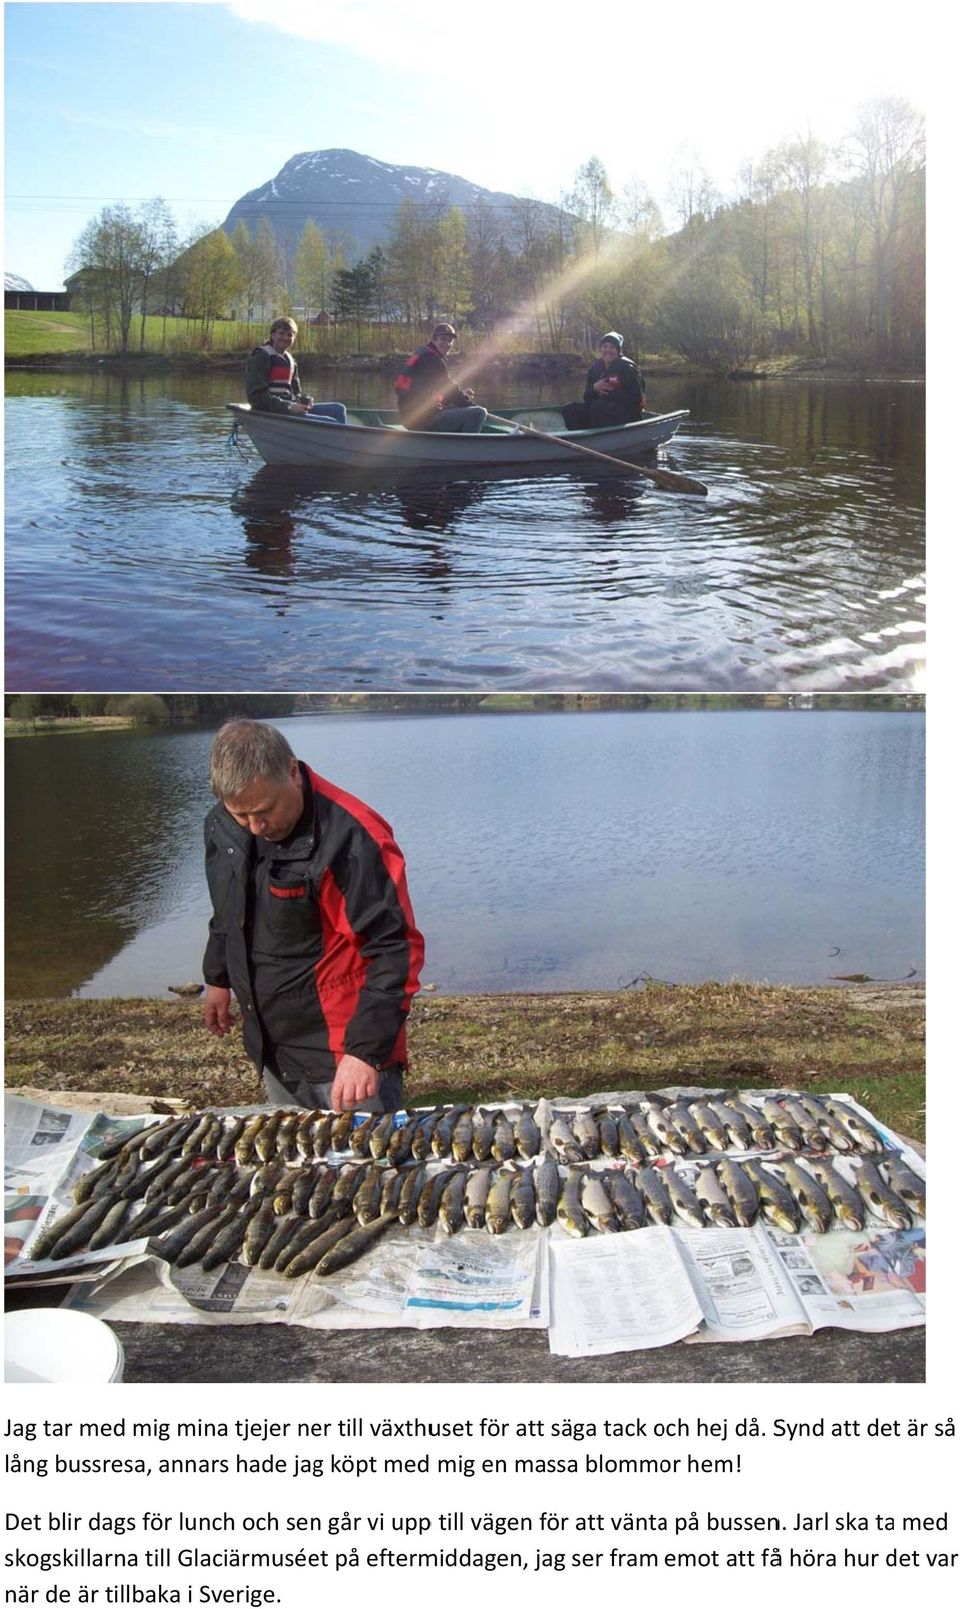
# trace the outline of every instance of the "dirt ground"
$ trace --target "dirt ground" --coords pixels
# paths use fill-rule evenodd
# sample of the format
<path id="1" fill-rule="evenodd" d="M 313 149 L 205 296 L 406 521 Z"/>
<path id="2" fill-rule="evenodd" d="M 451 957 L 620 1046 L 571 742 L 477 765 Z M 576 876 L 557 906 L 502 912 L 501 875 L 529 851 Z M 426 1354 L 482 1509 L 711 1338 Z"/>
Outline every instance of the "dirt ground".
<path id="1" fill-rule="evenodd" d="M 425 992 L 416 998 L 410 1020 L 408 1098 L 415 1101 L 579 1095 L 611 1089 L 650 1089 L 677 1083 L 732 1087 L 787 1087 L 848 1092 L 903 1134 L 922 1141 L 925 1114 L 923 1070 L 925 997 L 923 985 L 857 984 L 807 989 L 735 984 L 655 985 L 617 992 L 446 996 Z M 6 1004 L 6 1088 L 142 1097 L 141 1110 L 168 1099 L 194 1106 L 253 1103 L 261 1098 L 255 1073 L 244 1055 L 239 1029 L 222 1041 L 203 1032 L 198 1001 L 172 999 L 40 1000 Z"/>

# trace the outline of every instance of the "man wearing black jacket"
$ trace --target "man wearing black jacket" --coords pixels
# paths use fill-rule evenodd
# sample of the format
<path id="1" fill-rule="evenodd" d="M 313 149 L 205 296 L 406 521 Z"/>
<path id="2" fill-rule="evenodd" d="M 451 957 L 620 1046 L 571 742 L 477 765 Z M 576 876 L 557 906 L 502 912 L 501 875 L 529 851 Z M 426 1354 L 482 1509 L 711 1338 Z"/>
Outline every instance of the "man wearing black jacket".
<path id="1" fill-rule="evenodd" d="M 239 720 L 227 723 L 216 736 L 211 755 L 211 789 L 219 801 L 205 821 L 206 872 L 213 910 L 203 966 L 205 1026 L 218 1037 L 232 1028 L 231 995 L 240 1007 L 245 1047 L 263 1077 L 269 1099 L 279 1104 L 334 1109 L 396 1110 L 402 1103 L 402 1077 L 406 1061 L 405 1023 L 423 960 L 423 940 L 414 923 L 402 856 L 388 824 L 378 814 L 298 761 L 280 731 L 263 723 Z"/>
<path id="2" fill-rule="evenodd" d="M 601 338 L 599 357 L 589 369 L 586 380 L 583 401 L 566 405 L 562 410 L 566 428 L 572 430 L 617 426 L 640 419 L 645 406 L 645 378 L 632 361 L 622 356 L 623 338 L 618 332 L 611 331 Z"/>
<path id="3" fill-rule="evenodd" d="M 482 430 L 488 411 L 474 403 L 474 391 L 470 388 L 462 391 L 451 379 L 445 358 L 457 336 L 453 326 L 442 322 L 434 328 L 430 341 L 410 356 L 395 383 L 395 390 L 401 422 L 407 429 L 452 432 L 476 432 Z"/>

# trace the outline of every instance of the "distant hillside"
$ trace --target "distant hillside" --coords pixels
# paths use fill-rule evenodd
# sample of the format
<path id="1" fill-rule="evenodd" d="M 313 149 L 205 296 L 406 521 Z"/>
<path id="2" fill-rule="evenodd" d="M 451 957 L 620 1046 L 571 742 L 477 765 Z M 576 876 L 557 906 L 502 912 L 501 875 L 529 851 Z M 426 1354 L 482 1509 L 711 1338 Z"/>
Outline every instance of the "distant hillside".
<path id="1" fill-rule="evenodd" d="M 395 210 L 402 200 L 466 208 L 482 203 L 494 210 L 508 240 L 513 234 L 512 210 L 520 198 L 507 193 L 490 191 L 459 176 L 437 170 L 389 164 L 349 150 L 333 149 L 297 154 L 287 162 L 274 179 L 241 197 L 232 207 L 222 227 L 230 234 L 242 218 L 253 234 L 261 218 L 267 218 L 288 255 L 293 255 L 306 221 L 312 218 L 330 240 L 346 236 L 350 261 L 368 255 L 377 245 L 386 246 Z M 532 203 L 538 211 L 555 217 L 556 209 L 541 203 Z"/>

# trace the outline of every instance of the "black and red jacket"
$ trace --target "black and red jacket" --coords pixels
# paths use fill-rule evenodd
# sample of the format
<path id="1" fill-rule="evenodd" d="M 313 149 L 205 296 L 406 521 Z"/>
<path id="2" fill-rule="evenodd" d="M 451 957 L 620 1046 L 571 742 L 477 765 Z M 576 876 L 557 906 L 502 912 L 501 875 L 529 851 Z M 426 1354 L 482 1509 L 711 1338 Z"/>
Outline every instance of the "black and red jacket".
<path id="1" fill-rule="evenodd" d="M 619 356 L 611 365 L 605 365 L 602 359 L 597 359 L 588 370 L 584 392 L 584 402 L 588 404 L 601 401 L 620 416 L 618 422 L 627 423 L 640 419 L 644 410 L 645 400 L 645 377 L 631 360 Z M 595 383 L 603 377 L 611 381 L 613 389 L 600 399 L 593 388 Z"/>
<path id="2" fill-rule="evenodd" d="M 450 407 L 471 406 L 471 400 L 451 379 L 444 356 L 432 342 L 412 353 L 395 382 L 395 392 L 401 420 L 409 428 L 419 428 L 440 410 Z"/>
<path id="3" fill-rule="evenodd" d="M 245 370 L 247 398 L 252 407 L 259 411 L 288 412 L 293 401 L 299 400 L 301 393 L 296 362 L 290 352 L 278 353 L 269 342 L 254 349 L 247 360 Z"/>
<path id="4" fill-rule="evenodd" d="M 414 922 L 402 856 L 388 824 L 372 809 L 301 764 L 306 800 L 299 824 L 283 843 L 269 843 L 239 826 L 221 804 L 212 808 L 205 821 L 206 872 L 213 910 L 203 968 L 206 983 L 232 989 L 241 1008 L 245 1047 L 260 1072 L 265 1062 L 297 1099 L 309 1098 L 314 1084 L 332 1082 L 339 1059 L 348 1052 L 378 1068 L 406 1060 L 405 1020 L 418 985 L 424 946 Z"/>

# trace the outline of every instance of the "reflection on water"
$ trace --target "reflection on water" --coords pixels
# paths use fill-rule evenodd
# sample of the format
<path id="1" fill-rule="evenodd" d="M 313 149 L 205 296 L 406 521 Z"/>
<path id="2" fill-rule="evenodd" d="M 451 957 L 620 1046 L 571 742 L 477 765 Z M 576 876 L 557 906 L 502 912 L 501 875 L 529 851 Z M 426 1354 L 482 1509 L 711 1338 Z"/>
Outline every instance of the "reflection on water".
<path id="1" fill-rule="evenodd" d="M 226 451 L 233 377 L 14 376 L 7 405 L 7 621 L 10 688 L 385 686 L 400 689 L 517 687 L 865 690 L 915 688 L 923 660 L 923 394 L 921 388 L 816 383 L 729 385 L 658 381 L 654 401 L 662 410 L 689 407 L 692 419 L 671 446 L 668 462 L 708 483 L 708 499 L 669 494 L 606 472 L 387 479 L 265 469 Z M 545 385 L 495 394 L 498 405 L 557 402 L 571 389 Z M 380 380 L 351 377 L 341 391 L 346 401 L 383 402 Z"/>
<path id="2" fill-rule="evenodd" d="M 890 712 L 749 712 L 431 715 L 302 718 L 277 721 L 300 755 L 390 819 L 406 855 L 412 900 L 427 941 L 426 980 L 447 991 L 618 988 L 646 974 L 666 980 L 738 977 L 821 984 L 836 974 L 862 973 L 893 981 L 922 968 L 923 717 Z M 9 741 L 7 767 L 7 985 L 10 996 L 67 993 L 166 995 L 167 986 L 198 978 L 208 916 L 201 845 L 210 731 L 173 731 L 154 736 L 126 732 Z"/>

